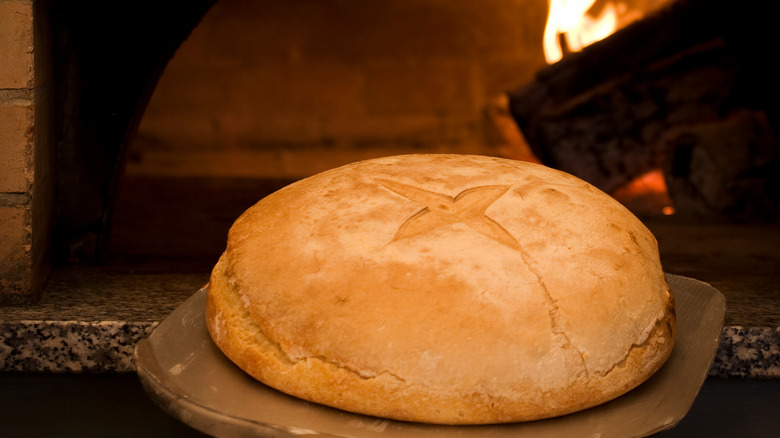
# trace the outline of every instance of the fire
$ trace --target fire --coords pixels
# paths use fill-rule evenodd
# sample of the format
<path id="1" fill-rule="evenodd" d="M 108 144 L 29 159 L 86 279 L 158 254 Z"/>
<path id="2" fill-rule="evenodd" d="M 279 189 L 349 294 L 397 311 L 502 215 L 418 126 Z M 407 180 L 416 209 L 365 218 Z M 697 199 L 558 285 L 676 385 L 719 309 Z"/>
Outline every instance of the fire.
<path id="1" fill-rule="evenodd" d="M 598 17 L 593 17 L 588 13 L 597 0 L 550 0 L 548 18 L 543 37 L 543 47 L 546 60 L 549 65 L 560 60 L 564 54 L 564 50 L 574 52 L 579 51 L 583 48 L 612 34 L 618 28 L 618 6 L 624 7 L 626 5 L 608 2 L 602 9 Z"/>
<path id="2" fill-rule="evenodd" d="M 623 186 L 613 191 L 610 195 L 636 213 L 654 216 L 661 214 L 667 216 L 675 214 L 675 209 L 669 194 L 663 171 L 659 169 L 656 169 L 639 176 Z"/>

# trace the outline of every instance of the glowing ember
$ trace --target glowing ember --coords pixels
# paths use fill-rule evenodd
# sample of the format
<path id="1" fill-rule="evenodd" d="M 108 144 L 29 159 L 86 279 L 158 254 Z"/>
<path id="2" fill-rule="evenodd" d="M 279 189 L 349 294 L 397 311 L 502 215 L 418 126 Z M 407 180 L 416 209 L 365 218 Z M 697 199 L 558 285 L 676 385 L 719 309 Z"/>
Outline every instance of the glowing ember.
<path id="1" fill-rule="evenodd" d="M 623 204 L 631 210 L 641 215 L 656 215 L 660 213 L 667 216 L 675 214 L 675 209 L 673 203 L 669 196 L 665 179 L 662 171 L 658 169 L 646 173 L 636 178 L 625 185 L 612 192 L 610 195 Z"/>
<path id="2" fill-rule="evenodd" d="M 612 34 L 617 29 L 617 10 L 615 4 L 610 2 L 605 5 L 598 17 L 592 17 L 588 12 L 597 0 L 550 0 L 549 12 L 543 39 L 544 51 L 547 62 L 551 64 L 561 59 L 564 54 L 561 45 L 561 38 L 565 39 L 566 50 L 577 51 Z"/>

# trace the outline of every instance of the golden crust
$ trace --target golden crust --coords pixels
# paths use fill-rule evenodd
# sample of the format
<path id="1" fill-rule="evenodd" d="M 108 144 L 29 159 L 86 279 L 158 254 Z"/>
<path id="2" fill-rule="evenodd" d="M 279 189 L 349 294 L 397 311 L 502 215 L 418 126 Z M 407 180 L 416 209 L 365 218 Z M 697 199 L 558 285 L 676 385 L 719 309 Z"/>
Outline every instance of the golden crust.
<path id="1" fill-rule="evenodd" d="M 308 178 L 268 196 L 243 214 L 230 230 L 227 249 L 212 273 L 207 310 L 208 326 L 214 340 L 230 359 L 258 380 L 294 396 L 346 410 L 400 420 L 453 424 L 474 424 L 532 420 L 566 414 L 613 399 L 644 381 L 663 364 L 672 349 L 675 325 L 672 298 L 661 269 L 655 239 L 638 220 L 614 200 L 577 178 L 539 165 L 486 157 L 451 155 L 411 155 L 359 162 Z"/>

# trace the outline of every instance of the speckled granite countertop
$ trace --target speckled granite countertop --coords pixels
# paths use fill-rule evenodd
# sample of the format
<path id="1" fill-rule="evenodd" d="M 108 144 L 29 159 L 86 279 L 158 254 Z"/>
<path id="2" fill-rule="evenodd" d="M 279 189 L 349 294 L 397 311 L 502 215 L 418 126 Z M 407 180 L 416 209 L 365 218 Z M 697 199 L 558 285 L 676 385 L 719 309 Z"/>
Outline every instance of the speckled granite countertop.
<path id="1" fill-rule="evenodd" d="M 49 372 L 134 372 L 133 351 L 136 343 L 150 334 L 163 319 L 207 282 L 207 276 L 195 274 L 132 274 L 107 272 L 101 269 L 80 267 L 59 269 L 54 272 L 41 302 L 30 307 L 0 307 L 0 371 Z"/>
<path id="2" fill-rule="evenodd" d="M 57 269 L 41 303 L 30 307 L 12 307 L 0 308 L 0 363 L 3 371 L 42 372 L 134 372 L 133 350 L 136 343 L 150 334 L 167 315 L 205 284 L 208 277 L 200 274 L 143 274 L 111 273 L 101 269 L 81 268 Z M 736 325 L 733 317 L 728 316 L 720 338 L 719 348 L 709 374 L 714 377 L 739 378 L 780 378 L 780 326 Z M 750 312 L 735 306 L 743 316 Z M 764 314 L 760 308 L 757 313 Z"/>

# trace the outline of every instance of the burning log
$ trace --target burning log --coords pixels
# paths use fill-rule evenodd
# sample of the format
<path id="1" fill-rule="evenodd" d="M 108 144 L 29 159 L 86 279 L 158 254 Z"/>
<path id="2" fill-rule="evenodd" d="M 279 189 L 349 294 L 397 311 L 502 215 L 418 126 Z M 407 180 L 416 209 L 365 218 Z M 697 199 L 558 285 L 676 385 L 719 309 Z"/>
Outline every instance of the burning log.
<path id="1" fill-rule="evenodd" d="M 725 38 L 721 20 L 714 17 L 710 2 L 679 1 L 540 71 L 535 81 L 509 93 L 511 112 L 532 150 L 543 163 L 576 175 L 611 193 L 648 172 L 662 168 L 677 212 L 683 215 L 713 217 L 742 220 L 749 218 L 775 219 L 779 202 L 777 169 L 780 153 L 771 128 L 771 117 L 750 65 L 745 65 L 746 56 Z M 715 154 L 719 159 L 704 158 Z"/>
<path id="2" fill-rule="evenodd" d="M 739 221 L 749 221 L 755 218 L 772 218 L 777 212 L 777 143 L 763 112 L 753 111 L 736 111 L 723 120 L 678 128 L 668 133 L 661 142 L 663 150 L 672 151 L 665 163 L 664 172 L 667 184 L 676 204 L 685 206 L 685 213 L 695 216 L 711 216 L 713 212 L 720 212 L 722 216 Z"/>

